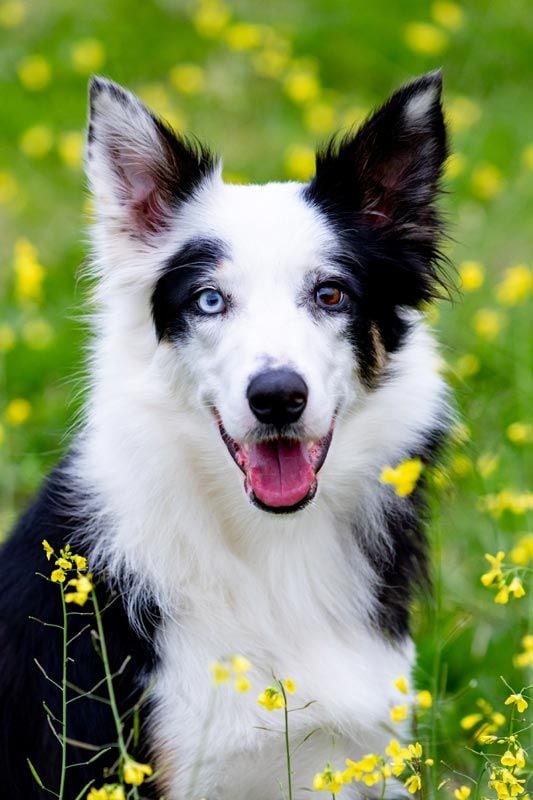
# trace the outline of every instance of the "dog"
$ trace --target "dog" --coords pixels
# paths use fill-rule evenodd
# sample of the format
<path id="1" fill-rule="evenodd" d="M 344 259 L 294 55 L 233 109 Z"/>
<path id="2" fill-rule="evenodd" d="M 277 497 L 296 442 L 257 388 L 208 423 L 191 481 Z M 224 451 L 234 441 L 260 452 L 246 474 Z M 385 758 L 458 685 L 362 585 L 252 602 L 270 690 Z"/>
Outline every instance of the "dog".
<path id="1" fill-rule="evenodd" d="M 431 72 L 402 87 L 357 130 L 335 138 L 316 154 L 316 174 L 307 184 L 225 185 L 219 161 L 203 145 L 175 134 L 131 93 L 105 78 L 92 78 L 85 166 L 94 201 L 92 270 L 94 279 L 90 384 L 84 419 L 67 454 L 49 476 L 3 548 L 0 559 L 0 769 L 4 797 L 43 798 L 27 759 L 45 786 L 57 790 L 61 748 L 52 729 L 61 718 L 60 691 L 62 660 L 58 588 L 34 573 L 48 573 L 41 542 L 44 537 L 57 553 L 68 543 L 87 558 L 97 587 L 119 710 L 127 730 L 142 699 L 140 739 L 134 755 L 153 766 L 156 778 L 140 787 L 141 796 L 177 800 L 277 800 L 287 783 L 282 718 L 257 704 L 257 694 L 276 679 L 292 678 L 296 685 L 290 722 L 294 799 L 306 798 L 315 772 L 385 748 L 391 737 L 390 708 L 401 700 L 393 681 L 410 673 L 416 656 L 409 631 L 409 606 L 415 592 L 428 584 L 424 472 L 413 493 L 402 497 L 379 479 L 382 469 L 413 458 L 432 465 L 450 424 L 449 402 L 436 344 L 424 321 L 423 307 L 445 287 L 438 197 L 447 148 L 439 72 Z M 94 753 L 117 740 L 110 705 L 83 694 L 103 680 L 102 662 L 82 614 L 69 622 L 67 736 L 68 771 L 64 797 L 74 800 L 85 786 L 98 786 L 117 762 L 117 749 Z M 236 654 L 250 660 L 252 692 L 213 686 L 208 664 Z M 338 793 L 340 798 L 372 797 L 374 789 L 351 784 Z M 385 796 L 402 797 L 404 789 L 392 780 Z"/>

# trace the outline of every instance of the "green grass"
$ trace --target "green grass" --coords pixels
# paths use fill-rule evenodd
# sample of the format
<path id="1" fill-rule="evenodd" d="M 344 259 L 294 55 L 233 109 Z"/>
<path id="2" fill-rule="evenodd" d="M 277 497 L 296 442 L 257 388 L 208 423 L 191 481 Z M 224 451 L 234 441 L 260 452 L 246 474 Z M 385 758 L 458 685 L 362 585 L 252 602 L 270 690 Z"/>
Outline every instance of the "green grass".
<path id="1" fill-rule="evenodd" d="M 465 749 L 472 743 L 460 726 L 461 716 L 476 710 L 476 699 L 483 697 L 501 712 L 508 692 L 501 675 L 517 690 L 532 679 L 512 664 L 531 619 L 531 596 L 500 606 L 493 602 L 494 592 L 481 586 L 485 552 L 508 551 L 531 526 L 531 515 L 505 513 L 498 519 L 479 509 L 480 497 L 509 488 L 523 491 L 532 472 L 531 444 L 512 444 L 505 431 L 514 421 L 533 423 L 531 299 L 509 307 L 500 305 L 494 292 L 508 266 L 521 262 L 532 267 L 533 164 L 524 162 L 524 150 L 533 143 L 533 108 L 531 104 L 533 6 L 526 0 L 477 1 L 464 6 L 464 25 L 446 33 L 448 44 L 439 54 L 423 55 L 407 47 L 403 28 L 412 21 L 431 22 L 431 5 L 413 0 L 372 4 L 339 0 L 275 0 L 267 5 L 241 0 L 230 6 L 235 19 L 272 27 L 292 46 L 292 58 L 311 58 L 321 87 L 320 99 L 333 106 L 339 122 L 350 108 L 368 110 L 406 79 L 442 64 L 445 71 L 445 103 L 453 107 L 459 96 L 472 101 L 478 118 L 453 129 L 453 147 L 464 156 L 464 171 L 446 184 L 451 192 L 442 200 L 451 225 L 450 257 L 455 264 L 472 259 L 483 263 L 486 275 L 482 288 L 439 306 L 435 323 L 461 415 L 471 431 L 467 441 L 453 446 L 448 465 L 449 484 L 435 496 L 431 530 L 435 565 L 435 595 L 414 610 L 421 686 L 438 690 L 442 699 L 431 714 L 427 734 L 436 749 L 435 777 L 462 783 L 444 763 L 475 778 L 480 762 Z M 106 52 L 101 71 L 135 90 L 166 95 L 163 111 L 175 113 L 201 138 L 213 143 L 224 156 L 227 171 L 255 181 L 288 177 L 285 156 L 289 144 L 309 147 L 326 136 L 307 129 L 304 110 L 284 92 L 283 81 L 259 76 L 253 66 L 256 50 L 235 53 L 220 37 L 201 37 L 192 22 L 194 5 L 168 0 L 132 4 L 123 0 L 78 4 L 64 0 L 43 0 L 27 5 L 26 18 L 15 28 L 0 28 L 0 57 L 2 154 L 0 158 L 0 323 L 9 325 L 16 334 L 16 345 L 0 356 L 0 421 L 13 398 L 26 398 L 32 409 L 27 422 L 16 427 L 3 420 L 0 449 L 0 535 L 5 535 L 13 519 L 66 446 L 83 390 L 83 347 L 86 333 L 79 319 L 85 304 L 85 286 L 75 278 L 85 254 L 84 181 L 81 169 L 66 165 L 55 147 L 62 133 L 84 128 L 87 77 L 73 69 L 70 49 L 82 39 L 97 38 Z M 13 244 L 23 236 L 36 246 L 46 273 L 39 303 L 18 300 L 13 267 Z M 33 52 L 43 54 L 53 69 L 51 82 L 39 92 L 25 89 L 17 74 L 18 65 Z M 190 62 L 205 68 L 205 89 L 193 96 L 178 92 L 168 79 L 175 64 Z M 51 128 L 55 143 L 43 158 L 30 158 L 19 148 L 22 134 L 37 123 Z M 498 309 L 504 316 L 504 327 L 491 342 L 480 337 L 473 327 L 474 314 L 481 308 Z M 479 164 L 493 164 L 502 176 L 501 192 L 482 199 L 471 180 Z M 29 346 L 23 334 L 28 321 L 45 319 L 53 328 L 53 340 L 45 347 Z M 480 363 L 476 374 L 460 379 L 453 367 L 465 353 L 474 354 Z M 482 477 L 476 461 L 485 453 L 496 454 L 499 463 L 491 476 Z M 7 179 L 17 182 L 12 193 L 5 189 Z"/>

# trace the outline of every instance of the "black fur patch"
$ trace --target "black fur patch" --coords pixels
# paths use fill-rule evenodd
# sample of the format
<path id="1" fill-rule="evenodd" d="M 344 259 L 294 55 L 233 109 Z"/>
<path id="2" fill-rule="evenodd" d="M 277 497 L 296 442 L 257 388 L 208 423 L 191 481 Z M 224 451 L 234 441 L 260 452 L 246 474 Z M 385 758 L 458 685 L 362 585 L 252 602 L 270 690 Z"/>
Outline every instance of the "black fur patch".
<path id="1" fill-rule="evenodd" d="M 193 239 L 182 247 L 167 263 L 156 285 L 152 295 L 152 313 L 159 341 L 165 337 L 173 341 L 183 340 L 187 336 L 190 320 L 194 315 L 191 309 L 191 299 L 195 292 L 204 286 L 222 258 L 226 257 L 227 249 L 222 241 L 214 239 Z"/>
<path id="2" fill-rule="evenodd" d="M 424 470 L 415 490 L 409 497 L 394 497 L 385 514 L 385 523 L 392 548 L 383 558 L 368 547 L 364 548 L 380 581 L 377 591 L 377 599 L 379 604 L 378 621 L 380 629 L 393 639 L 403 639 L 409 632 L 409 619 L 411 602 L 417 594 L 428 594 L 431 587 L 427 538 L 425 532 L 428 514 L 426 497 L 427 491 L 427 481 L 425 470 L 437 462 L 446 441 L 447 431 L 444 426 L 428 433 L 424 445 L 408 456 L 412 458 L 419 457 L 424 465 Z"/>
<path id="3" fill-rule="evenodd" d="M 442 259 L 439 249 L 441 222 L 435 202 L 439 192 L 439 182 L 447 152 L 446 132 L 440 101 L 440 74 L 432 73 L 402 88 L 354 134 L 350 133 L 341 140 L 333 139 L 317 156 L 315 177 L 303 191 L 304 199 L 321 210 L 326 216 L 338 235 L 339 245 L 334 258 L 345 272 L 356 277 L 360 299 L 357 305 L 352 333 L 364 378 L 374 374 L 377 356 L 376 343 L 389 353 L 401 345 L 408 328 L 401 312 L 402 308 L 415 308 L 440 294 L 445 285 L 441 269 Z M 409 103 L 424 97 L 427 92 L 433 92 L 434 96 L 424 115 L 414 121 L 408 114 Z"/>
<path id="4" fill-rule="evenodd" d="M 57 718 L 61 717 L 60 691 L 44 677 L 35 662 L 35 658 L 54 681 L 62 681 L 62 633 L 55 628 L 45 627 L 31 617 L 56 625 L 61 624 L 61 604 L 58 587 L 35 573 L 50 574 L 54 562 L 46 560 L 40 541 L 45 537 L 57 552 L 77 535 L 82 521 L 74 510 L 76 500 L 59 466 L 44 484 L 40 493 L 0 552 L 0 770 L 2 777 L 2 796 L 14 799 L 41 800 L 45 795 L 32 777 L 27 762 L 29 757 L 46 786 L 57 792 L 60 772 L 60 745 L 47 723 L 44 702 Z M 112 670 L 116 671 L 130 658 L 114 683 L 121 714 L 131 710 L 147 686 L 156 664 L 152 642 L 137 635 L 130 626 L 122 599 L 111 592 L 101 576 L 98 585 L 99 605 L 104 609 L 103 622 Z M 69 689 L 67 713 L 69 739 L 100 747 L 115 743 L 117 738 L 109 704 L 81 697 Z M 103 667 L 88 629 L 69 644 L 68 680 L 86 692 L 103 678 Z M 96 787 L 103 783 L 104 770 L 110 770 L 118 756 L 116 746 L 89 765 L 68 768 L 65 799 L 73 800 L 87 783 L 94 779 Z M 69 606 L 69 636 L 70 640 L 86 625 L 96 628 L 89 601 L 85 607 Z M 68 745 L 68 764 L 85 762 L 95 755 L 95 751 Z M 150 759 L 144 730 L 140 738 L 141 749 L 134 754 L 143 762 Z M 153 634 L 158 612 L 152 608 L 144 621 L 147 632 Z M 148 785 L 142 797 L 155 797 Z M 101 686 L 94 694 L 106 696 L 105 686 Z M 127 730 L 132 724 L 131 716 L 126 719 Z M 144 708 L 140 718 L 147 716 Z"/>

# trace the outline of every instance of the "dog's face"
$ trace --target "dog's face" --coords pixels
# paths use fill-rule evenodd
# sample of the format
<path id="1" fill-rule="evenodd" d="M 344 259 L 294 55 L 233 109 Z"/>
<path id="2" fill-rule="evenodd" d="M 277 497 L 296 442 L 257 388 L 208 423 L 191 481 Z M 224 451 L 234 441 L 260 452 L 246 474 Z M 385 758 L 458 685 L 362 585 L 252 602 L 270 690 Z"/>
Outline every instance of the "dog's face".
<path id="1" fill-rule="evenodd" d="M 217 162 L 205 151 L 177 138 L 129 93 L 100 78 L 92 83 L 87 164 L 105 247 L 124 263 L 115 267 L 143 286 L 161 366 L 176 389 L 176 403 L 188 403 L 220 430 L 220 447 L 226 447 L 244 476 L 245 491 L 258 506 L 272 512 L 296 511 L 316 494 L 317 475 L 328 453 L 337 418 L 352 413 L 383 377 L 389 353 L 401 347 L 407 328 L 405 312 L 431 297 L 438 279 L 436 273 L 438 222 L 434 202 L 446 148 L 440 100 L 440 75 L 431 73 L 401 90 L 356 133 L 318 154 L 316 177 L 307 185 L 293 183 L 244 186 L 223 184 Z M 145 275 L 137 274 L 144 260 Z"/>

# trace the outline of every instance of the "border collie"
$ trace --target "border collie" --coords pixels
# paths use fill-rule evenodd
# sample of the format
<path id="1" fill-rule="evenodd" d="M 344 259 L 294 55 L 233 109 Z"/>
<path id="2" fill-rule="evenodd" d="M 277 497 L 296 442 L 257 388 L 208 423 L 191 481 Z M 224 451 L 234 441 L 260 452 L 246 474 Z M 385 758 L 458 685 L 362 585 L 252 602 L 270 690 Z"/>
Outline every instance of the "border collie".
<path id="1" fill-rule="evenodd" d="M 4 546 L 0 558 L 0 780 L 5 798 L 43 798 L 26 763 L 29 758 L 46 786 L 57 787 L 61 753 L 42 704 L 59 717 L 59 693 L 36 666 L 36 661 L 56 682 L 61 677 L 61 633 L 34 620 L 61 622 L 57 588 L 34 573 L 47 571 L 41 541 L 45 537 L 57 551 L 68 542 L 87 557 L 98 582 L 112 666 L 120 711 L 125 713 L 146 693 L 138 757 L 153 764 L 158 780 L 143 786 L 142 796 L 179 800 L 278 800 L 285 778 L 283 736 L 260 728 L 279 728 L 279 719 L 258 705 L 256 695 L 272 682 L 272 674 L 296 680 L 298 707 L 313 703 L 291 716 L 294 800 L 305 798 L 316 770 L 383 749 L 390 739 L 390 707 L 401 701 L 392 682 L 411 671 L 415 655 L 409 632 L 409 600 L 427 578 L 422 479 L 411 496 L 400 497 L 379 479 L 382 468 L 416 456 L 430 464 L 450 420 L 436 346 L 419 310 L 443 285 L 439 244 L 441 226 L 436 202 L 447 149 L 439 72 L 430 73 L 401 88 L 356 131 L 335 139 L 317 154 L 315 177 L 307 184 L 228 185 L 222 181 L 220 161 L 202 146 L 175 134 L 131 93 L 102 77 L 91 80 L 86 168 L 95 206 L 92 263 L 95 281 L 90 390 L 83 423 L 68 454 L 54 470 Z M 68 763 L 82 762 L 116 738 L 109 706 L 87 696 L 68 704 Z M 91 636 L 85 632 L 69 645 L 69 682 L 86 690 L 102 679 L 102 664 Z M 243 695 L 221 689 L 214 696 L 208 664 L 235 653 L 250 659 L 253 691 Z M 72 800 L 91 778 L 97 787 L 118 756 L 113 748 L 92 763 L 69 769 L 65 797 Z M 360 797 L 355 783 L 339 793 L 342 798 Z M 84 623 L 84 617 L 73 617 L 71 637 Z M 399 783 L 386 796 L 404 796 Z"/>

